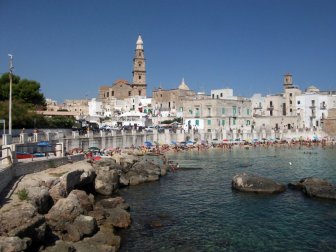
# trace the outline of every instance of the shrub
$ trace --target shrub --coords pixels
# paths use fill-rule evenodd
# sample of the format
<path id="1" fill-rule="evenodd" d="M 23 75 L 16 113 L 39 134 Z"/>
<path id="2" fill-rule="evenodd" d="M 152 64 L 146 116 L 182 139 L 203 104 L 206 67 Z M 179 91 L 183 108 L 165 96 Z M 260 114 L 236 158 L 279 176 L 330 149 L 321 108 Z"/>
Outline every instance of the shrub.
<path id="1" fill-rule="evenodd" d="M 22 189 L 17 192 L 18 197 L 21 201 L 26 200 L 28 200 L 29 199 L 28 192 L 25 188 Z"/>

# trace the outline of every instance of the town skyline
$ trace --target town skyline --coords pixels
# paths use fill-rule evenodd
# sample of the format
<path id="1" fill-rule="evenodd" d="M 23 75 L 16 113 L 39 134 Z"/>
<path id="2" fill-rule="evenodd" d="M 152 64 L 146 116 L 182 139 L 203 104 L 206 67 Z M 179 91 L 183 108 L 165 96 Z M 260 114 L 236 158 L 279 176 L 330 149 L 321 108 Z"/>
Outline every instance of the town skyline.
<path id="1" fill-rule="evenodd" d="M 24 78 L 33 79 L 41 83 L 41 89 L 46 98 L 50 98 L 61 102 L 67 99 L 98 98 L 98 88 L 103 85 L 111 86 L 118 79 L 132 80 L 132 62 L 137 37 L 140 32 L 144 41 L 147 70 L 147 96 L 151 97 L 154 88 L 172 89 L 177 88 L 183 77 L 190 88 L 196 92 L 203 91 L 209 94 L 212 89 L 233 88 L 235 95 L 250 97 L 255 93 L 273 94 L 282 92 L 283 75 L 289 72 L 293 75 L 293 83 L 303 91 L 312 84 L 322 90 L 334 90 L 336 75 L 336 17 L 333 15 L 336 5 L 333 1 L 306 1 L 304 5 L 297 1 L 238 1 L 234 3 L 226 1 L 212 1 L 210 5 L 196 0 L 193 5 L 178 1 L 167 3 L 163 1 L 156 1 L 147 6 L 131 1 L 120 3 L 103 2 L 98 6 L 83 0 L 78 11 L 75 3 L 62 1 L 55 3 L 40 1 L 29 3 L 13 1 L 0 4 L 0 27 L 8 34 L 0 42 L 0 74 L 8 71 L 7 53 L 12 53 L 14 57 L 14 73 Z M 9 15 L 15 10 L 17 18 L 9 22 Z M 127 20 L 122 20 L 127 13 Z"/>

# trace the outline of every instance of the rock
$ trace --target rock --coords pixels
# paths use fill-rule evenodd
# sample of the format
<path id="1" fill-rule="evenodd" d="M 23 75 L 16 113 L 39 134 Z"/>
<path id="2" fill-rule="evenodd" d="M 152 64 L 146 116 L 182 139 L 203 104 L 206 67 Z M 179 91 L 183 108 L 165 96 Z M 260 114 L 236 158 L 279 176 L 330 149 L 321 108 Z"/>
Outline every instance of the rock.
<path id="1" fill-rule="evenodd" d="M 83 191 L 77 190 L 73 190 L 67 198 L 62 199 L 58 200 L 56 204 L 55 204 L 45 216 L 47 223 L 56 234 L 61 237 L 68 232 L 72 235 L 70 240 L 76 240 L 76 234 L 75 230 L 70 228 L 77 217 L 83 214 L 86 214 L 93 209 L 93 203 L 89 196 Z"/>
<path id="2" fill-rule="evenodd" d="M 77 188 L 93 183 L 96 174 L 93 168 L 89 166 L 86 166 L 86 167 L 68 172 L 61 176 L 59 179 L 58 183 L 55 184 L 49 191 L 50 195 L 52 198 L 54 203 L 56 203 L 59 199 L 64 198 L 74 189 Z"/>
<path id="3" fill-rule="evenodd" d="M 56 241 L 55 245 L 50 247 L 45 248 L 44 252 L 75 252 L 76 250 L 72 243 L 66 242 L 61 240 L 57 240 L 59 241 Z"/>
<path id="4" fill-rule="evenodd" d="M 49 194 L 49 188 L 47 187 L 45 182 L 40 180 L 37 178 L 32 178 L 31 180 L 24 178 L 23 178 L 21 182 L 22 183 L 19 183 L 17 188 L 15 191 L 17 195 L 22 195 L 23 191 L 27 192 L 28 196 L 27 195 L 27 200 L 33 204 L 37 209 L 37 210 L 40 214 L 44 214 L 48 212 L 48 211 L 51 207 L 53 203 L 52 199 Z"/>
<path id="5" fill-rule="evenodd" d="M 0 251 L 3 252 L 17 252 L 26 250 L 31 244 L 31 239 L 27 238 L 24 238 L 22 239 L 18 237 L 5 237 L 1 236 L 0 239 Z"/>
<path id="6" fill-rule="evenodd" d="M 75 220 L 73 224 L 78 230 L 80 233 L 81 234 L 88 236 L 90 236 L 94 234 L 97 230 L 97 223 L 95 219 L 93 217 L 89 216 L 79 215 Z"/>
<path id="7" fill-rule="evenodd" d="M 59 199 L 64 198 L 68 195 L 67 194 L 64 184 L 60 182 L 57 183 L 57 184 L 52 187 L 49 191 L 50 196 L 51 196 L 54 203 L 56 203 Z"/>
<path id="8" fill-rule="evenodd" d="M 101 208 L 114 208 L 121 204 L 125 202 L 125 200 L 121 197 L 115 197 L 113 198 L 103 199 L 98 202 L 97 201 L 96 207 Z"/>
<path id="9" fill-rule="evenodd" d="M 120 175 L 119 181 L 119 185 L 124 186 L 128 186 L 130 183 L 129 177 L 125 174 L 124 173 Z"/>
<path id="10" fill-rule="evenodd" d="M 237 190 L 247 192 L 268 193 L 277 193 L 284 192 L 286 189 L 285 185 L 276 182 L 270 179 L 251 174 L 243 173 L 237 175 L 233 177 L 232 182 L 232 188 L 236 189 Z"/>
<path id="11" fill-rule="evenodd" d="M 118 251 L 120 247 L 120 241 L 121 241 L 120 237 L 115 235 L 112 228 L 101 227 L 98 233 L 93 236 L 94 237 L 86 238 L 80 242 L 74 243 L 74 245 L 77 251 L 86 252 L 97 251 L 95 252 L 105 251 L 103 252 L 112 251 Z"/>
<path id="12" fill-rule="evenodd" d="M 45 232 L 46 227 L 44 224 L 45 220 L 43 216 L 39 214 L 36 209 L 33 205 L 26 201 L 22 201 L 15 204 L 8 204 L 1 208 L 0 213 L 0 236 L 17 236 L 21 238 L 28 237 L 35 241 L 39 241 L 44 239 Z"/>
<path id="13" fill-rule="evenodd" d="M 119 182 L 119 178 L 118 171 L 116 170 L 110 169 L 110 167 L 101 167 L 95 171 L 98 173 L 95 179 L 95 188 L 96 192 L 100 193 L 100 194 L 108 196 L 108 195 L 112 195 L 112 194 L 118 187 Z"/>
<path id="14" fill-rule="evenodd" d="M 132 186 L 144 183 L 147 181 L 147 177 L 143 176 L 145 175 L 139 174 L 133 174 L 135 175 L 131 175 L 129 179 L 129 184 Z"/>
<path id="15" fill-rule="evenodd" d="M 126 228 L 130 226 L 131 222 L 131 218 L 129 213 L 125 210 L 117 207 L 118 208 L 109 209 L 105 210 L 106 216 L 106 224 L 111 223 L 114 227 L 121 228 Z"/>
<path id="16" fill-rule="evenodd" d="M 142 160 L 142 161 L 137 162 L 132 166 L 131 171 L 133 171 L 139 173 L 143 173 L 147 175 L 161 175 L 161 170 L 160 166 L 157 165 L 151 162 Z"/>
<path id="17" fill-rule="evenodd" d="M 293 189 L 297 189 L 300 190 L 308 196 L 311 197 L 330 199 L 336 200 L 336 186 L 325 180 L 317 178 L 309 177 L 308 178 L 304 178 L 299 181 L 300 182 L 294 183 L 289 183 L 288 186 Z"/>

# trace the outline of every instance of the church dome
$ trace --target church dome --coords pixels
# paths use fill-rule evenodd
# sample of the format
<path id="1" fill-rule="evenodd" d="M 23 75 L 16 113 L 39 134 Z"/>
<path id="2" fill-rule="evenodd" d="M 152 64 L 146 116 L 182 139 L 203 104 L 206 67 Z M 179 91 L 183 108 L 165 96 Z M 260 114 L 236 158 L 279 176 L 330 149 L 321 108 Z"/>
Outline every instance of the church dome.
<path id="1" fill-rule="evenodd" d="M 183 78 L 181 83 L 178 88 L 178 89 L 187 90 L 191 90 L 189 88 L 184 81 L 184 78 Z"/>
<path id="2" fill-rule="evenodd" d="M 306 90 L 306 92 L 313 93 L 318 93 L 320 90 L 316 87 L 313 85 L 309 86 Z"/>

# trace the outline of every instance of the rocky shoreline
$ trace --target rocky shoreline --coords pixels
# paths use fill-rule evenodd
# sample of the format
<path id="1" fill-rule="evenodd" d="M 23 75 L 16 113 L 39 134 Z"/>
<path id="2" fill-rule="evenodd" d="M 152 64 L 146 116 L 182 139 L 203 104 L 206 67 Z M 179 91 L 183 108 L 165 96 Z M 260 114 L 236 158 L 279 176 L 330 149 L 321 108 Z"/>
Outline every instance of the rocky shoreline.
<path id="1" fill-rule="evenodd" d="M 18 180 L 7 197 L 3 199 L 2 206 L 0 210 L 0 251 L 119 251 L 121 239 L 116 233 L 119 229 L 127 228 L 131 223 L 131 217 L 128 211 L 130 207 L 123 198 L 114 196 L 119 188 L 158 180 L 167 173 L 167 166 L 159 162 L 154 162 L 134 151 L 127 151 L 115 154 L 110 157 L 93 162 L 85 160 L 37 173 L 24 176 Z M 101 200 L 97 201 L 97 195 L 104 196 Z"/>

